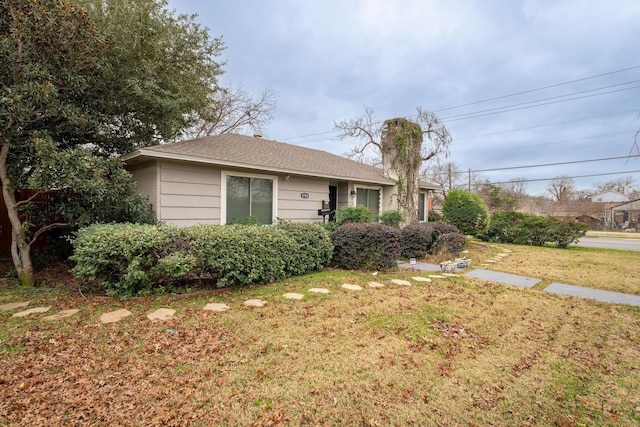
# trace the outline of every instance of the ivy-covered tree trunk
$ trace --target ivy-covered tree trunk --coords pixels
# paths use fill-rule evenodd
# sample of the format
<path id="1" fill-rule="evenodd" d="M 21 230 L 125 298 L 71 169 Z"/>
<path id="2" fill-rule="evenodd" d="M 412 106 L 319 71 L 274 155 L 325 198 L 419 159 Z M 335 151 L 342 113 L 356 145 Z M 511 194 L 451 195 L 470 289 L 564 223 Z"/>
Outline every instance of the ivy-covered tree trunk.
<path id="1" fill-rule="evenodd" d="M 9 151 L 9 145 L 2 142 L 0 150 L 0 180 L 2 184 L 3 195 L 8 214 L 8 217 L 11 224 L 11 233 L 12 237 L 11 248 L 11 256 L 20 281 L 23 286 L 31 287 L 34 283 L 33 267 L 30 254 L 31 244 L 27 242 L 23 226 L 19 216 L 18 205 L 12 187 L 7 168 L 7 159 Z"/>
<path id="2" fill-rule="evenodd" d="M 382 131 L 381 150 L 383 165 L 386 175 L 396 181 L 396 192 L 398 210 L 403 216 L 405 223 L 418 223 L 418 210 L 419 174 L 422 161 L 422 150 L 423 134 L 420 125 L 403 118 L 386 120 Z"/>

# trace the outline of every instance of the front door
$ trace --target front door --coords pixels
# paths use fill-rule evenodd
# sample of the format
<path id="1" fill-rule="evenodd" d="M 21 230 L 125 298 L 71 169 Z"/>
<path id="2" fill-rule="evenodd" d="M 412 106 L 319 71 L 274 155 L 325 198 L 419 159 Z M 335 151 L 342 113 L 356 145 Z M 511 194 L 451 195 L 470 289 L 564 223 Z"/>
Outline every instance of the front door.
<path id="1" fill-rule="evenodd" d="M 331 186 L 330 184 L 329 189 L 329 208 L 330 210 L 329 221 L 335 221 L 335 216 L 337 208 L 337 186 Z"/>

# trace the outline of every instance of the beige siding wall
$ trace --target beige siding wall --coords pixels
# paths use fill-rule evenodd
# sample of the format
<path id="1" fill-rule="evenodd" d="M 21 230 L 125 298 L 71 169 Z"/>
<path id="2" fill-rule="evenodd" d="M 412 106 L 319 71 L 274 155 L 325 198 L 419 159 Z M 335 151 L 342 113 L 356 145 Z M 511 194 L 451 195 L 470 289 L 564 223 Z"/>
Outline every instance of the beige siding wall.
<path id="1" fill-rule="evenodd" d="M 157 219 L 159 219 L 158 214 L 159 197 L 158 176 L 158 167 L 155 162 L 151 162 L 129 171 L 132 175 L 134 181 L 135 181 L 137 190 L 144 195 L 147 196 L 152 204 Z"/>
<path id="2" fill-rule="evenodd" d="M 278 183 L 278 217 L 289 221 L 304 222 L 322 222 L 322 216 L 319 216 L 317 212 L 322 206 L 322 200 L 329 201 L 329 181 L 322 179 L 310 179 L 291 176 L 287 179 L 280 175 Z M 310 198 L 302 198 L 301 193 L 307 193 Z"/>
<path id="3" fill-rule="evenodd" d="M 187 163 L 169 162 L 161 162 L 160 167 L 160 184 L 159 219 L 167 223 L 180 226 L 188 226 L 196 224 L 220 224 L 221 170 L 210 166 L 200 166 Z"/>
<path id="4" fill-rule="evenodd" d="M 390 210 L 397 210 L 397 190 L 395 186 L 384 186 L 382 191 L 383 195 L 382 199 L 382 213 Z"/>

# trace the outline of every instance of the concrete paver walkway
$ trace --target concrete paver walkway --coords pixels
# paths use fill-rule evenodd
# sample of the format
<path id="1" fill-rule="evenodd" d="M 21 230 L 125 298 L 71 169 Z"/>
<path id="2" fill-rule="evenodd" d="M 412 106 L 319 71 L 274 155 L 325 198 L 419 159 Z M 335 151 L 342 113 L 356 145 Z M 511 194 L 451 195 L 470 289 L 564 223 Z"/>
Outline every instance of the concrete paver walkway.
<path id="1" fill-rule="evenodd" d="M 546 292 L 590 299 L 604 302 L 622 304 L 627 304 L 633 306 L 640 306 L 640 296 L 627 294 L 616 292 L 606 291 L 559 283 L 553 283 L 544 289 Z"/>
<path id="2" fill-rule="evenodd" d="M 499 283 L 512 285 L 520 287 L 530 288 L 541 282 L 541 279 L 521 276 L 491 270 L 477 269 L 464 274 L 465 277 L 472 277 Z"/>

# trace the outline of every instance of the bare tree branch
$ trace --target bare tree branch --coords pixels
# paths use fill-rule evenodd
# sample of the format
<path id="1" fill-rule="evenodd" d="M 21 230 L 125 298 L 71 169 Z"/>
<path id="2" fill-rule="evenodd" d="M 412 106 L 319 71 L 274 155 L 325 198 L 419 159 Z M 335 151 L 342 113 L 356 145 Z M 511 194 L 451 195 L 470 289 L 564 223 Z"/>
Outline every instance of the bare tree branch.
<path id="1" fill-rule="evenodd" d="M 422 153 L 422 160 L 425 161 L 430 159 L 439 155 L 444 155 L 445 158 L 448 158 L 449 150 L 449 146 L 452 141 L 452 138 L 448 130 L 442 121 L 432 112 L 424 110 L 420 107 L 417 107 L 418 114 L 417 121 L 430 144 L 423 144 Z"/>
<path id="2" fill-rule="evenodd" d="M 256 98 L 252 96 L 241 86 L 230 86 L 216 92 L 213 97 L 208 117 L 188 133 L 189 136 L 197 138 L 228 133 L 262 133 L 264 128 L 273 118 L 273 113 L 276 103 L 277 93 L 270 88 L 266 89 Z"/>
<path id="3" fill-rule="evenodd" d="M 339 138 L 354 138 L 360 141 L 348 154 L 348 158 L 356 159 L 368 163 L 381 164 L 380 154 L 382 149 L 381 142 L 381 123 L 374 119 L 372 108 L 366 108 L 363 116 L 354 118 L 347 121 L 334 122 L 334 127 L 341 132 Z M 367 151 L 373 152 L 374 158 L 367 158 Z"/>

